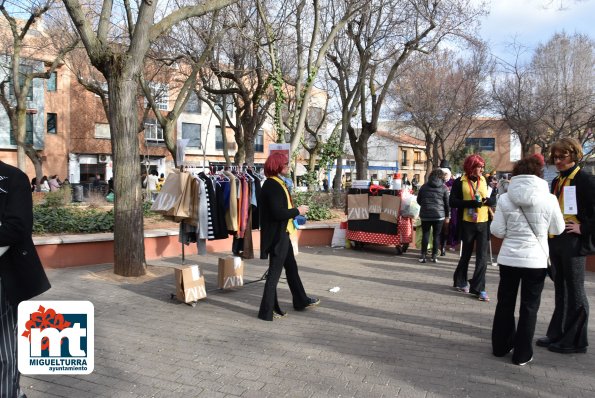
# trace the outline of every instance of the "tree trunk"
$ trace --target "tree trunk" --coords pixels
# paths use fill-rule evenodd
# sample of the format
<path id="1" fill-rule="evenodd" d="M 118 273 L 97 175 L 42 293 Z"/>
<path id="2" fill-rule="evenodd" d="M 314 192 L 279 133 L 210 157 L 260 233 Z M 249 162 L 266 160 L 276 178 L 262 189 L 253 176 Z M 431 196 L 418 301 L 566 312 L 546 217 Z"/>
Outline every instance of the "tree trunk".
<path id="1" fill-rule="evenodd" d="M 109 90 L 110 126 L 112 135 L 117 135 L 118 139 L 113 140 L 115 198 L 114 213 L 115 219 L 114 234 L 117 238 L 114 242 L 114 273 L 123 276 L 140 276 L 146 274 L 146 268 L 144 246 L 142 192 L 140 177 L 140 158 L 138 138 L 138 119 L 136 104 L 137 85 L 135 79 L 124 79 L 121 74 L 110 79 Z"/>

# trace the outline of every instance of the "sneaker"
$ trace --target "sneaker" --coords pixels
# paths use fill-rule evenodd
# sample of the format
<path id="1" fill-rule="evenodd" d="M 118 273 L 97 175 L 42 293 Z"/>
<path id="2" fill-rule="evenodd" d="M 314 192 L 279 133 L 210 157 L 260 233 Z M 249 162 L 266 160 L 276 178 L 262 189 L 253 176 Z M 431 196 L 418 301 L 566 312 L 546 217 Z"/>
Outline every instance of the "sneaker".
<path id="1" fill-rule="evenodd" d="M 308 301 L 307 307 L 308 305 L 308 307 L 312 306 L 316 306 L 320 304 L 320 299 L 316 298 L 309 298 Z"/>
<path id="2" fill-rule="evenodd" d="M 287 313 L 285 312 L 278 313 L 280 312 L 273 311 L 273 319 L 280 319 L 287 316 Z"/>
<path id="3" fill-rule="evenodd" d="M 446 256 L 446 252 L 444 248 L 442 248 L 440 252 L 440 256 Z"/>
<path id="4" fill-rule="evenodd" d="M 533 357 L 530 358 L 530 359 L 524 362 L 519 362 L 513 361 L 514 364 L 519 366 L 523 366 L 529 363 L 533 360 Z"/>
<path id="5" fill-rule="evenodd" d="M 455 290 L 459 291 L 457 292 L 469 293 L 469 285 L 465 285 L 464 287 L 458 287 L 460 286 L 455 287 Z"/>
<path id="6" fill-rule="evenodd" d="M 431 260 L 431 262 L 436 263 L 438 263 L 438 261 L 436 257 L 432 257 Z"/>
<path id="7" fill-rule="evenodd" d="M 478 299 L 481 301 L 489 302 L 491 300 L 485 291 L 481 291 L 478 296 Z"/>
<path id="8" fill-rule="evenodd" d="M 426 263 L 426 258 L 424 257 L 422 257 L 418 259 L 418 262 L 421 263 Z"/>

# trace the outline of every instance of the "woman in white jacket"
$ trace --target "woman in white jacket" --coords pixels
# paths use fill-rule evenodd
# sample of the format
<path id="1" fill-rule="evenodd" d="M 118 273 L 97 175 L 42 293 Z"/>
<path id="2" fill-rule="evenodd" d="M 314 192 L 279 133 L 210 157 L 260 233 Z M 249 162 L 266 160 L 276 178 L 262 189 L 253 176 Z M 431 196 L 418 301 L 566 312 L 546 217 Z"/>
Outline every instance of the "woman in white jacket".
<path id="1" fill-rule="evenodd" d="M 549 193 L 547 182 L 541 178 L 543 174 L 544 160 L 542 155 L 533 155 L 517 162 L 514 167 L 513 174 L 507 194 L 500 195 L 491 229 L 493 235 L 503 240 L 498 257 L 500 280 L 497 296 L 498 300 L 492 331 L 492 346 L 494 355 L 500 357 L 513 350 L 512 363 L 523 366 L 534 358 L 532 344 L 538 311 L 546 273 L 548 253 L 548 234 L 557 235 L 564 231 L 565 224 L 556 197 Z M 514 311 L 520 283 L 521 285 L 521 299 L 518 324 L 515 329 Z"/>

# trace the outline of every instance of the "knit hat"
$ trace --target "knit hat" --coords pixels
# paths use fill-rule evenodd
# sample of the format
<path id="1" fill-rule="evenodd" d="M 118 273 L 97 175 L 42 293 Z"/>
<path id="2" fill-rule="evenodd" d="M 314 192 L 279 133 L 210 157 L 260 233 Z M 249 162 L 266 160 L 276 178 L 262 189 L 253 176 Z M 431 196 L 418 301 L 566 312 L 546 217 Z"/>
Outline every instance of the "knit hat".
<path id="1" fill-rule="evenodd" d="M 450 170 L 451 169 L 450 166 L 449 161 L 446 159 L 442 159 L 439 167 L 443 169 L 445 168 Z"/>

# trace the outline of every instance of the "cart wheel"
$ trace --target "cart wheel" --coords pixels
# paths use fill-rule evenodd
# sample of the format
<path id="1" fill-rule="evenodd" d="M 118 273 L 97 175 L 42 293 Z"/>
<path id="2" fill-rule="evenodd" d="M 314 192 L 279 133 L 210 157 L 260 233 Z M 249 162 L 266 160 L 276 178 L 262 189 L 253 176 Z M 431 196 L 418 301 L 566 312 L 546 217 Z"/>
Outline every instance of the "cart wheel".
<path id="1" fill-rule="evenodd" d="M 403 253 L 403 252 L 400 246 L 396 246 L 396 254 L 398 255 L 402 255 Z"/>
<path id="2" fill-rule="evenodd" d="M 354 250 L 360 250 L 361 248 L 362 247 L 360 242 L 355 241 L 351 241 L 351 245 Z"/>
<path id="3" fill-rule="evenodd" d="M 403 243 L 402 249 L 402 253 L 406 253 L 407 249 L 408 250 L 409 245 L 410 244 L 406 243 L 404 245 Z"/>

